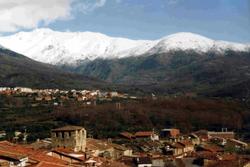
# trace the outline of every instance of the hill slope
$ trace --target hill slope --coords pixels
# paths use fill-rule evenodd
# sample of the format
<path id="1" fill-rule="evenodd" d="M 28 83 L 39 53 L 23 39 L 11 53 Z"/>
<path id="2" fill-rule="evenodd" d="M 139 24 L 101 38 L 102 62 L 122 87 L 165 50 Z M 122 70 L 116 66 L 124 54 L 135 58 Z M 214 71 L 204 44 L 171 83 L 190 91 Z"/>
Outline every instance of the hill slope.
<path id="1" fill-rule="evenodd" d="M 162 94 L 183 94 L 193 92 L 201 95 L 218 96 L 243 97 L 250 96 L 250 52 L 242 52 L 228 51 L 223 54 L 215 52 L 199 53 L 192 51 L 174 51 L 166 53 L 149 55 L 150 56 L 134 57 L 111 60 L 99 59 L 82 65 L 76 68 L 71 68 L 70 70 L 86 75 L 99 78 L 119 84 L 132 85 L 133 88 L 141 91 L 150 93 L 151 92 Z"/>
<path id="2" fill-rule="evenodd" d="M 82 76 L 64 72 L 51 65 L 40 63 L 21 55 L 9 50 L 0 47 L 0 86 L 22 86 L 40 88 L 87 88 L 100 87 L 105 84 L 104 82 L 99 80 L 88 77 L 84 77 Z"/>

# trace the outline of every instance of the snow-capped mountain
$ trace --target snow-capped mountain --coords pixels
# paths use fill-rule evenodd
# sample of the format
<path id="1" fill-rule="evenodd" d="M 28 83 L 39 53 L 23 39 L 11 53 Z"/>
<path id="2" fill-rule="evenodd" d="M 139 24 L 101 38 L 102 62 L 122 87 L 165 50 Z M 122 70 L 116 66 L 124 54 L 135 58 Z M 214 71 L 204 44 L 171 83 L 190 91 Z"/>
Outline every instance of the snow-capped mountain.
<path id="1" fill-rule="evenodd" d="M 0 38 L 0 44 L 14 51 L 25 55 L 35 60 L 51 64 L 73 64 L 80 60 L 93 60 L 97 58 L 120 58 L 132 55 L 136 55 L 143 54 L 147 50 L 152 47 L 152 41 L 137 41 L 121 38 L 115 38 L 109 37 L 103 34 L 90 32 L 58 32 L 48 29 L 38 29 L 31 32 L 20 32 L 11 36 L 3 37 Z M 133 49 L 138 48 L 140 49 Z"/>
<path id="2" fill-rule="evenodd" d="M 216 41 L 202 36 L 197 34 L 181 32 L 176 34 L 170 35 L 159 40 L 159 41 L 151 50 L 152 53 L 158 52 L 162 53 L 167 52 L 171 50 L 193 50 L 199 52 L 206 52 L 212 50 L 220 52 L 222 52 L 228 49 L 230 49 L 236 51 L 247 51 L 249 47 L 248 45 L 237 43 L 222 41 Z"/>
<path id="3" fill-rule="evenodd" d="M 249 46 L 242 44 L 221 41 L 217 41 L 192 33 L 179 33 L 168 36 L 158 40 L 133 40 L 122 38 L 118 38 L 110 37 L 100 33 L 86 32 L 59 32 L 48 29 L 37 29 L 30 32 L 20 32 L 10 36 L 0 37 L 0 44 L 14 51 L 25 55 L 35 60 L 46 63 L 59 65 L 66 64 L 75 65 L 78 61 L 93 60 L 98 58 L 109 59 L 121 58 L 148 54 L 161 53 L 167 52 L 171 50 L 194 50 L 198 52 L 205 52 L 212 50 L 222 52 L 228 49 L 239 51 L 244 51 L 249 50 Z"/>
<path id="4" fill-rule="evenodd" d="M 0 45 L 0 49 L 6 49 L 1 45 Z"/>

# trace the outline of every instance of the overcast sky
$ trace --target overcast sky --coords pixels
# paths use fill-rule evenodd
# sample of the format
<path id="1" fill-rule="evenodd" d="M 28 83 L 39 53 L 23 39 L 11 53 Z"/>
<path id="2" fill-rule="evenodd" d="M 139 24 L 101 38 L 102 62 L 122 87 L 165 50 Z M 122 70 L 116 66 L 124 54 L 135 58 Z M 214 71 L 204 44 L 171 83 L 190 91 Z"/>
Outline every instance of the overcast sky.
<path id="1" fill-rule="evenodd" d="M 191 32 L 200 34 L 214 39 L 241 42 L 250 42 L 250 0 L 0 0 L 0 34 L 5 35 L 25 30 L 30 30 L 37 28 L 47 27 L 55 30 L 64 31 L 89 31 L 100 32 L 112 36 L 116 36 L 137 39 L 157 39 L 170 34 L 178 32 Z"/>

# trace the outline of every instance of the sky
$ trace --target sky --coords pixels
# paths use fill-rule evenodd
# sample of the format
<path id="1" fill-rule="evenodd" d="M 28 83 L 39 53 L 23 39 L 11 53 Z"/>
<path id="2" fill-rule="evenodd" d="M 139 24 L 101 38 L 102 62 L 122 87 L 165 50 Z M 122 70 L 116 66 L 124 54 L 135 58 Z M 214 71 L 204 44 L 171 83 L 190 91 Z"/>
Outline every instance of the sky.
<path id="1" fill-rule="evenodd" d="M 99 32 L 110 36 L 119 37 L 123 37 L 133 39 L 158 39 L 171 34 L 181 32 L 190 32 L 199 34 L 217 40 L 223 40 L 246 43 L 250 43 L 250 0 L 0 0 L 0 35 L 7 35 L 21 31 L 28 31 L 33 29 L 46 27 L 59 31 L 86 31 Z"/>

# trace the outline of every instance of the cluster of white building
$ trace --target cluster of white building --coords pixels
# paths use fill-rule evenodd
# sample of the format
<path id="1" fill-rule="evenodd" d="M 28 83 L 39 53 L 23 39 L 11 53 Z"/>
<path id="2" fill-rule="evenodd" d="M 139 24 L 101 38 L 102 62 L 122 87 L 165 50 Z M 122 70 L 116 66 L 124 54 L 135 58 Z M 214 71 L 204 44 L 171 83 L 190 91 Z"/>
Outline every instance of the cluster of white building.
<path id="1" fill-rule="evenodd" d="M 35 89 L 24 87 L 16 87 L 12 88 L 8 87 L 0 87 L 0 94 L 10 95 L 13 94 L 36 94 L 38 98 L 41 98 L 46 97 L 49 99 L 53 99 L 53 97 L 58 96 L 60 96 L 65 99 L 70 98 L 74 98 L 78 101 L 83 101 L 91 99 L 102 98 L 132 98 L 127 94 L 119 93 L 115 91 L 110 91 L 90 90 L 74 90 L 76 89 L 69 90 L 49 89 Z M 50 96 L 50 98 L 47 97 Z"/>

